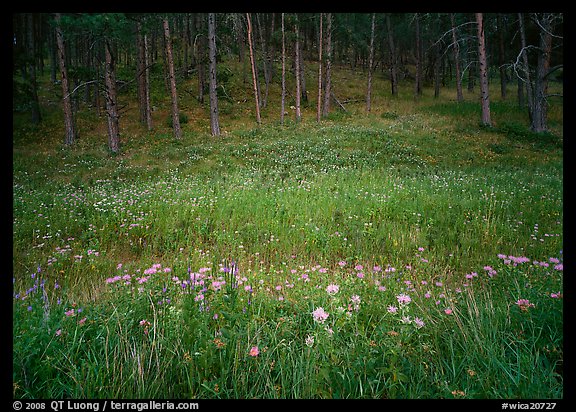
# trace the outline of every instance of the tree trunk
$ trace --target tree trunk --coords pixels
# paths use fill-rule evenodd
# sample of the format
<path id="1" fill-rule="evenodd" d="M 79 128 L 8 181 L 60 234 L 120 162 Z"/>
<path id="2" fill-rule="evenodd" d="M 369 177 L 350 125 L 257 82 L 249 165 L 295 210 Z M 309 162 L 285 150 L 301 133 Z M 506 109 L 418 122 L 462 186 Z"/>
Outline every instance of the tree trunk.
<path id="1" fill-rule="evenodd" d="M 149 42 L 149 38 L 147 34 L 145 34 L 143 39 L 144 43 L 144 99 L 146 122 L 147 130 L 152 130 L 153 126 L 152 119 L 152 112 L 150 96 L 150 81 L 149 58 L 149 48 L 148 46 Z"/>
<path id="2" fill-rule="evenodd" d="M 137 22 L 137 75 L 138 97 L 140 112 L 140 121 L 142 124 L 147 126 L 148 130 L 152 129 L 150 108 L 149 89 L 149 72 L 147 58 L 147 46 L 146 44 L 147 38 L 142 32 L 141 22 Z"/>
<path id="3" fill-rule="evenodd" d="M 76 134 L 72 109 L 67 69 L 65 47 L 63 35 L 60 25 L 61 17 L 60 13 L 55 13 L 56 29 L 56 36 L 58 52 L 58 57 L 61 75 L 61 79 L 63 98 L 63 108 L 65 128 L 65 133 L 64 144 L 68 146 L 72 145 L 76 139 Z"/>
<path id="4" fill-rule="evenodd" d="M 182 135 L 179 117 L 179 112 L 178 99 L 175 76 L 173 58 L 171 37 L 168 19 L 165 17 L 163 20 L 164 36 L 165 40 L 167 64 L 168 68 L 172 105 L 172 121 L 174 137 L 177 139 L 181 139 Z"/>
<path id="5" fill-rule="evenodd" d="M 479 67 L 480 76 L 481 98 L 481 123 L 485 126 L 491 126 L 490 105 L 489 94 L 488 73 L 484 34 L 483 17 L 483 13 L 476 13 L 476 18 L 478 34 Z"/>
<path id="6" fill-rule="evenodd" d="M 499 54 L 499 64 L 501 96 L 502 99 L 505 100 L 507 96 L 507 83 L 505 63 L 505 53 L 504 36 L 505 30 L 503 24 L 503 20 L 502 13 L 498 13 L 497 16 L 498 38 Z"/>
<path id="7" fill-rule="evenodd" d="M 39 103 L 37 89 L 36 71 L 35 38 L 35 32 L 34 15 L 31 13 L 27 13 L 28 20 L 27 35 L 28 60 L 30 65 L 30 68 L 28 76 L 32 98 L 31 105 L 31 120 L 32 124 L 37 125 L 41 122 L 40 106 Z"/>
<path id="8" fill-rule="evenodd" d="M 325 117 L 327 116 L 330 110 L 331 82 L 331 70 L 332 48 L 331 33 L 332 35 L 332 14 L 328 12 L 327 17 L 327 28 L 326 51 L 326 68 L 325 75 L 324 98 L 322 116 Z"/>
<path id="9" fill-rule="evenodd" d="M 251 66 L 252 73 L 253 87 L 255 99 L 256 113 L 256 119 L 258 124 L 261 124 L 260 106 L 257 83 L 256 68 L 255 64 L 254 53 L 252 44 L 252 29 L 251 18 L 250 13 L 246 13 L 247 21 L 249 50 Z"/>
<path id="10" fill-rule="evenodd" d="M 281 113 L 280 118 L 281 124 L 284 124 L 285 106 L 286 84 L 285 85 L 286 66 L 285 55 L 286 57 L 285 48 L 285 36 L 284 17 L 284 13 L 281 13 L 281 21 L 282 43 L 282 72 L 281 89 L 282 87 L 281 96 Z"/>
<path id="11" fill-rule="evenodd" d="M 197 66 L 198 84 L 198 94 L 197 99 L 200 103 L 204 103 L 205 75 L 205 52 L 203 28 L 203 24 L 202 13 L 196 13 L 196 28 L 198 32 L 197 39 L 195 43 Z"/>
<path id="12" fill-rule="evenodd" d="M 421 96 L 422 92 L 422 63 L 421 40 L 419 19 L 419 15 L 420 14 L 416 13 L 415 18 L 415 33 L 416 43 L 415 50 L 416 64 L 415 83 L 415 87 L 414 91 L 415 97 Z"/>
<path id="13" fill-rule="evenodd" d="M 216 70 L 216 44 L 215 21 L 215 17 L 214 13 L 208 13 L 208 34 L 209 56 L 209 60 L 210 72 L 209 76 L 210 88 L 210 112 L 211 132 L 213 136 L 219 136 L 220 132 L 218 106 Z"/>
<path id="14" fill-rule="evenodd" d="M 263 68 L 264 71 L 265 87 L 264 95 L 260 102 L 262 108 L 265 108 L 267 104 L 267 100 L 269 89 L 269 85 L 271 78 L 271 70 L 267 55 L 267 46 L 264 37 L 264 32 L 263 26 L 260 22 L 259 12 L 258 14 L 257 12 L 256 17 L 257 30 L 259 34 L 262 52 Z"/>
<path id="15" fill-rule="evenodd" d="M 111 45 L 108 39 L 105 42 L 105 75 L 106 97 L 106 107 L 108 127 L 108 144 L 109 148 L 113 153 L 117 153 L 119 150 L 119 118 L 117 108 L 117 95 L 115 73 L 115 65 L 114 56 L 111 50 Z"/>
<path id="16" fill-rule="evenodd" d="M 371 112 L 371 100 L 372 84 L 372 80 L 374 48 L 375 21 L 375 12 L 372 15 L 371 31 L 370 48 L 369 52 L 368 75 L 367 95 L 366 102 L 366 108 L 367 112 Z"/>
<path id="17" fill-rule="evenodd" d="M 318 88 L 317 111 L 317 122 L 320 122 L 321 118 L 322 93 L 322 51 L 323 35 L 322 31 L 323 25 L 323 13 L 320 13 L 319 34 L 319 41 L 318 45 L 319 49 L 318 66 Z"/>
<path id="18" fill-rule="evenodd" d="M 550 57 L 552 46 L 552 17 L 551 13 L 543 13 L 540 19 L 537 13 L 535 18 L 538 19 L 538 25 L 540 29 L 539 37 L 540 35 L 534 91 L 534 105 L 532 123 L 531 127 L 534 132 L 544 132 L 548 130 L 547 121 L 547 102 L 548 76 L 550 68 Z"/>
<path id="19" fill-rule="evenodd" d="M 296 89 L 296 103 L 295 101 L 296 108 L 295 119 L 298 124 L 301 120 L 301 110 L 300 106 L 301 102 L 301 78 L 300 69 L 299 34 L 299 30 L 298 19 L 296 15 L 295 20 L 294 30 L 295 34 L 295 67 Z"/>
<path id="20" fill-rule="evenodd" d="M 521 43 L 521 55 L 524 68 L 524 79 L 521 80 L 526 83 L 526 88 L 529 118 L 532 125 L 534 103 L 532 83 L 531 81 L 530 68 L 528 60 L 528 56 L 526 50 L 527 45 L 526 42 L 525 30 L 524 21 L 524 17 L 522 13 L 518 13 L 519 27 Z"/>
<path id="21" fill-rule="evenodd" d="M 457 91 L 457 102 L 462 102 L 463 100 L 462 83 L 460 63 L 460 50 L 458 41 L 456 33 L 455 18 L 454 13 L 451 13 L 450 16 L 451 20 L 452 32 L 453 47 L 455 66 L 456 87 Z"/>
<path id="22" fill-rule="evenodd" d="M 393 96 L 397 96 L 398 92 L 397 64 L 397 59 L 393 36 L 392 28 L 389 13 L 386 13 L 387 36 L 390 56 L 389 65 L 390 63 L 390 74 L 391 92 Z"/>

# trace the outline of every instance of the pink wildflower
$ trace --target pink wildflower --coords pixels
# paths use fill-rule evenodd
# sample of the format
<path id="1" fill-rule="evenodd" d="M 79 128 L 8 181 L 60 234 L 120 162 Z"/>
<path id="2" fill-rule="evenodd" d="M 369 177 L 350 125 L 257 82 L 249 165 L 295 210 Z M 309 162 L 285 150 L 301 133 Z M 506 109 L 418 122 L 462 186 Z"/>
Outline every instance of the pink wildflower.
<path id="1" fill-rule="evenodd" d="M 258 356 L 260 352 L 258 346 L 254 346 L 250 349 L 249 354 L 249 356 L 255 357 Z"/>
<path id="2" fill-rule="evenodd" d="M 324 321 L 328 318 L 329 314 L 322 308 L 324 307 L 319 307 L 313 311 L 312 314 L 314 318 L 314 320 L 320 323 L 324 323 Z"/>

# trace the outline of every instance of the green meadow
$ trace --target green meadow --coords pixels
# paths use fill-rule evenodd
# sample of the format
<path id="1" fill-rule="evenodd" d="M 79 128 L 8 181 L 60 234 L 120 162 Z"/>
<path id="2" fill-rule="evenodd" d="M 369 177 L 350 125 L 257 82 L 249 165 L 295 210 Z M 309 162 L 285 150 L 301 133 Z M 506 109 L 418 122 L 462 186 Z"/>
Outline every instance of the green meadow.
<path id="1" fill-rule="evenodd" d="M 364 111 L 365 72 L 335 67 L 333 86 L 348 111 L 333 107 L 330 115 L 317 124 L 313 94 L 298 124 L 290 108 L 284 125 L 279 122 L 279 91 L 272 86 L 261 126 L 256 125 L 249 88 L 243 87 L 238 74 L 228 84 L 229 99 L 220 100 L 222 137 L 210 137 L 207 107 L 182 94 L 183 139 L 172 138 L 169 97 L 156 93 L 155 129 L 150 133 L 139 125 L 135 95 L 126 91 L 118 97 L 126 106 L 120 120 L 122 148 L 117 156 L 107 150 L 105 118 L 82 104 L 76 116 L 80 137 L 74 147 L 64 149 L 62 111 L 53 95 L 59 86 L 41 82 L 43 124 L 32 127 L 25 111 L 13 114 L 13 294 L 13 396 L 17 398 L 514 398 L 562 399 L 563 395 L 563 120 L 561 99 L 550 98 L 549 133 L 531 133 L 526 111 L 511 97 L 501 101 L 496 85 L 492 91 L 493 128 L 481 127 L 478 93 L 465 93 L 466 101 L 455 103 L 455 88 L 447 86 L 436 100 L 430 87 L 416 100 L 408 81 L 393 99 L 384 75 L 375 76 L 371 114 Z"/>

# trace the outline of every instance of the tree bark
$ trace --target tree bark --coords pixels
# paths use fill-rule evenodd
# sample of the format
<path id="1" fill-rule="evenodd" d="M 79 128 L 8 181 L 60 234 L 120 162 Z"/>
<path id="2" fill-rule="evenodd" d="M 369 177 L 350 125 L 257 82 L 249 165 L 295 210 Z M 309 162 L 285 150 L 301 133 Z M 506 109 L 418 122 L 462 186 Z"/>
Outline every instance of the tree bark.
<path id="1" fill-rule="evenodd" d="M 280 118 L 281 124 L 284 124 L 285 106 L 286 86 L 285 82 L 286 68 L 286 62 L 285 55 L 286 57 L 285 48 L 285 36 L 284 17 L 284 13 L 281 13 L 281 21 L 282 43 L 282 73 L 281 86 L 282 90 L 281 93 L 281 111 Z"/>
<path id="2" fill-rule="evenodd" d="M 374 48 L 375 22 L 375 13 L 372 14 L 371 31 L 370 48 L 369 52 L 368 81 L 367 89 L 366 108 L 367 112 L 371 112 L 371 103 L 372 81 L 373 64 Z"/>
<path id="3" fill-rule="evenodd" d="M 250 13 L 246 13 L 247 20 L 247 24 L 248 32 L 247 32 L 249 47 L 252 75 L 254 95 L 255 96 L 256 116 L 257 123 L 261 125 L 260 106 L 257 83 L 256 68 L 255 64 L 254 53 L 252 43 L 252 29 L 251 18 Z"/>
<path id="4" fill-rule="evenodd" d="M 397 96 L 398 94 L 397 64 L 397 59 L 393 36 L 392 26 L 390 21 L 390 17 L 389 13 L 386 13 L 387 36 L 390 56 L 389 62 L 390 66 L 390 74 L 391 92 L 393 96 Z"/>
<path id="5" fill-rule="evenodd" d="M 552 21 L 553 17 L 551 13 L 543 13 L 540 17 L 537 13 L 535 17 L 540 28 L 539 39 L 539 45 L 537 58 L 537 62 L 534 91 L 534 105 L 531 129 L 535 132 L 544 132 L 548 130 L 547 121 L 547 104 L 548 76 L 550 68 L 550 57 L 552 45 Z"/>
<path id="6" fill-rule="evenodd" d="M 300 106 L 301 102 L 301 84 L 300 61 L 299 30 L 298 19 L 296 15 L 295 20 L 294 30 L 295 34 L 295 66 L 296 88 L 296 100 L 295 104 L 296 106 L 295 115 L 295 119 L 298 124 L 301 120 L 301 110 Z"/>
<path id="7" fill-rule="evenodd" d="M 198 33 L 196 37 L 195 46 L 197 66 L 198 83 L 197 84 L 198 88 L 197 89 L 198 92 L 197 99 L 200 103 L 204 103 L 205 75 L 205 46 L 203 28 L 203 24 L 202 13 L 196 13 L 196 29 Z"/>
<path id="8" fill-rule="evenodd" d="M 452 33 L 453 47 L 455 66 L 456 87 L 457 91 L 457 102 L 462 102 L 463 100 L 462 83 L 460 63 L 460 50 L 458 41 L 456 33 L 455 18 L 454 12 L 450 14 Z"/>
<path id="9" fill-rule="evenodd" d="M 72 145 L 76 139 L 76 134 L 72 109 L 69 82 L 67 69 L 65 47 L 63 35 L 60 25 L 61 17 L 60 13 L 55 13 L 56 29 L 56 36 L 58 52 L 58 59 L 60 68 L 63 99 L 63 108 L 65 128 L 65 133 L 64 144 L 68 146 Z"/>
<path id="10" fill-rule="evenodd" d="M 491 126 L 490 105 L 489 95 L 488 72 L 485 45 L 483 18 L 483 13 L 476 13 L 476 18 L 478 34 L 479 67 L 480 76 L 481 98 L 481 123 L 485 126 Z"/>
<path id="11" fill-rule="evenodd" d="M 264 73 L 265 87 L 264 96 L 261 98 L 260 103 L 262 108 L 265 108 L 267 104 L 267 99 L 269 91 L 269 85 L 271 78 L 271 64 L 268 60 L 267 46 L 264 37 L 264 31 L 263 26 L 260 22 L 260 16 L 258 12 L 256 15 L 256 20 L 257 30 L 259 34 L 262 52 L 263 69 Z"/>
<path id="12" fill-rule="evenodd" d="M 142 33 L 142 27 L 141 22 L 137 22 L 137 74 L 138 97 L 140 112 L 140 122 L 147 127 L 148 131 L 152 129 L 152 125 L 149 88 L 149 73 L 147 53 L 147 36 Z"/>
<path id="13" fill-rule="evenodd" d="M 331 70 L 332 48 L 332 13 L 327 13 L 327 28 L 326 51 L 326 66 L 325 75 L 324 98 L 322 116 L 325 117 L 327 116 L 330 110 L 331 94 Z"/>
<path id="14" fill-rule="evenodd" d="M 165 17 L 163 20 L 164 36 L 165 40 L 167 64 L 168 68 L 172 105 L 172 121 L 174 137 L 177 139 L 181 139 L 182 135 L 179 117 L 179 112 L 178 99 L 175 76 L 173 58 L 171 37 L 170 36 L 170 31 L 168 19 Z"/>
<path id="15" fill-rule="evenodd" d="M 504 34 L 505 32 L 502 13 L 498 13 L 497 16 L 498 36 L 499 56 L 499 65 L 501 96 L 502 99 L 505 100 L 507 96 L 507 78 L 505 64 L 505 55 Z"/>
<path id="16" fill-rule="evenodd" d="M 415 18 L 415 32 L 416 44 L 415 48 L 416 66 L 414 93 L 416 98 L 422 94 L 422 63 L 421 40 L 419 19 L 419 15 L 420 14 L 416 13 Z"/>
<path id="17" fill-rule="evenodd" d="M 526 43 L 526 39 L 523 13 L 518 13 L 519 27 L 521 43 L 521 53 L 522 61 L 524 69 L 524 79 L 521 80 L 526 84 L 526 89 L 528 108 L 528 113 L 531 124 L 532 124 L 534 102 L 532 85 L 530 72 L 530 68 L 528 60 L 528 56 L 526 50 L 527 45 Z"/>
<path id="18" fill-rule="evenodd" d="M 321 118 L 322 91 L 322 51 L 323 35 L 322 31 L 323 27 L 323 13 L 320 13 L 319 34 L 319 43 L 318 73 L 318 88 L 317 111 L 317 122 L 320 122 Z"/>
<path id="19" fill-rule="evenodd" d="M 209 56 L 209 60 L 210 72 L 209 76 L 210 88 L 210 112 L 211 132 L 213 136 L 219 136 L 220 132 L 218 106 L 216 68 L 216 44 L 215 21 L 215 17 L 214 13 L 208 13 L 208 34 Z"/>
<path id="20" fill-rule="evenodd" d="M 113 153 L 117 153 L 119 150 L 119 118 L 117 108 L 117 95 L 115 73 L 115 61 L 110 42 L 107 38 L 105 41 L 105 75 L 106 97 L 106 107 L 108 127 L 108 147 Z"/>
<path id="21" fill-rule="evenodd" d="M 35 27 L 34 20 L 34 15 L 31 13 L 27 13 L 28 26 L 27 31 L 28 59 L 30 66 L 28 77 L 28 79 L 32 96 L 31 107 L 31 120 L 32 124 L 37 125 L 41 122 L 41 117 L 40 108 L 37 90 L 36 67 Z"/>

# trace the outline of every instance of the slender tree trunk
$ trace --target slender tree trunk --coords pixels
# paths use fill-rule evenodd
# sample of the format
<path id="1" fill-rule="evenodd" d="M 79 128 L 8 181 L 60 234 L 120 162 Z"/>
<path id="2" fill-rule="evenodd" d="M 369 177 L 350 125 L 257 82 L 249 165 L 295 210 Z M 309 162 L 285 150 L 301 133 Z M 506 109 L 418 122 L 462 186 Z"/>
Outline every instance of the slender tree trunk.
<path id="1" fill-rule="evenodd" d="M 476 18 L 478 34 L 479 65 L 481 94 L 481 123 L 485 126 L 491 126 L 490 105 L 489 95 L 488 72 L 485 44 L 483 17 L 483 13 L 476 13 Z"/>
<path id="2" fill-rule="evenodd" d="M 368 82 L 367 89 L 366 108 L 367 112 L 371 112 L 371 103 L 372 81 L 373 64 L 374 52 L 374 46 L 375 24 L 375 13 L 373 13 L 372 16 L 370 45 L 368 69 Z"/>
<path id="3" fill-rule="evenodd" d="M 147 34 L 144 34 L 143 42 L 144 44 L 144 95 L 145 115 L 146 125 L 148 130 L 152 130 L 153 126 L 152 119 L 152 110 L 151 105 L 150 94 L 149 55 L 149 38 Z"/>
<path id="4" fill-rule="evenodd" d="M 552 26 L 551 21 L 553 17 L 550 13 L 542 13 L 541 18 L 537 14 L 535 18 L 538 19 L 540 30 L 540 39 L 539 44 L 535 82 L 534 108 L 531 129 L 536 132 L 544 132 L 548 130 L 547 121 L 547 104 L 548 76 L 550 68 L 550 57 L 552 46 Z"/>
<path id="5" fill-rule="evenodd" d="M 286 63 L 285 59 L 286 55 L 285 50 L 285 36 L 284 17 L 284 13 L 281 13 L 281 21 L 282 43 L 282 75 L 281 86 L 282 90 L 281 93 L 281 113 L 280 118 L 281 124 L 284 124 L 285 106 L 286 86 L 285 82 L 286 74 Z"/>
<path id="6" fill-rule="evenodd" d="M 63 98 L 63 108 L 65 128 L 65 133 L 64 144 L 68 146 L 72 145 L 76 139 L 76 134 L 73 115 L 67 69 L 65 47 L 63 35 L 60 25 L 61 17 L 60 13 L 55 13 L 56 29 L 56 36 L 58 52 L 58 57 L 61 75 L 61 79 Z"/>
<path id="7" fill-rule="evenodd" d="M 450 15 L 452 30 L 453 50 L 454 54 L 455 68 L 456 86 L 457 92 L 457 102 L 463 102 L 462 82 L 462 78 L 460 64 L 460 49 L 456 33 L 455 16 L 453 12 Z"/>
<path id="8" fill-rule="evenodd" d="M 318 74 L 318 88 L 317 111 L 317 122 L 320 122 L 321 118 L 322 93 L 322 51 L 323 35 L 322 31 L 323 25 L 323 13 L 320 13 L 319 34 L 319 43 Z"/>
<path id="9" fill-rule="evenodd" d="M 168 19 L 165 17 L 163 20 L 164 35 L 166 48 L 166 54 L 169 77 L 172 103 L 172 121 L 174 137 L 177 139 L 181 139 L 182 135 L 179 117 L 179 112 L 178 99 L 175 76 L 173 58 L 171 37 Z"/>
<path id="10" fill-rule="evenodd" d="M 216 46 L 215 17 L 215 13 L 208 13 L 208 33 L 209 55 L 210 75 L 209 73 L 210 89 L 210 110 L 211 132 L 213 136 L 219 136 L 220 132 L 218 106 L 216 68 Z"/>
<path id="11" fill-rule="evenodd" d="M 35 32 L 34 15 L 31 13 L 27 13 L 28 18 L 27 39 L 30 68 L 28 78 L 30 84 L 30 88 L 32 96 L 31 109 L 31 120 L 32 124 L 37 125 L 41 122 L 41 117 L 40 108 L 37 90 L 36 68 L 35 41 Z"/>
<path id="12" fill-rule="evenodd" d="M 205 43 L 204 38 L 202 13 L 196 13 L 196 28 L 198 32 L 197 37 L 195 44 L 197 64 L 198 84 L 198 94 L 197 99 L 200 103 L 204 103 L 205 75 L 205 52 L 206 48 L 204 44 Z"/>
<path id="13" fill-rule="evenodd" d="M 56 83 L 57 75 L 57 64 L 58 66 L 57 57 L 57 48 L 55 35 L 55 31 L 49 28 L 48 36 L 49 34 L 48 41 L 49 52 L 50 62 L 50 79 L 53 85 Z"/>
<path id="14" fill-rule="evenodd" d="M 415 18 L 415 33 L 416 43 L 415 50 L 416 64 L 415 85 L 415 89 L 414 93 L 416 98 L 422 94 L 422 62 L 421 41 L 419 17 L 419 13 L 416 13 Z"/>
<path id="15" fill-rule="evenodd" d="M 253 87 L 255 99 L 256 113 L 256 119 L 258 124 L 262 123 L 261 122 L 260 109 L 260 105 L 258 93 L 257 83 L 256 68 L 255 64 L 254 53 L 252 44 L 252 29 L 251 18 L 250 13 L 246 13 L 247 20 L 248 34 L 247 32 L 248 37 L 249 49 L 251 65 L 252 73 Z"/>
<path id="16" fill-rule="evenodd" d="M 294 30 L 295 34 L 295 67 L 296 89 L 296 103 L 295 101 L 296 109 L 296 115 L 295 119 L 298 124 L 301 120 L 301 110 L 300 106 L 301 102 L 301 86 L 300 61 L 299 30 L 298 19 L 296 15 L 295 20 Z"/>
<path id="17" fill-rule="evenodd" d="M 136 75 L 138 100 L 140 117 L 139 117 L 141 124 L 146 125 L 147 123 L 146 105 L 145 78 L 145 73 L 146 66 L 144 54 L 145 54 L 144 38 L 142 31 L 142 25 L 139 20 L 136 24 L 137 55 Z"/>
<path id="18" fill-rule="evenodd" d="M 326 64 L 325 77 L 324 94 L 324 98 L 322 116 L 325 117 L 327 116 L 330 110 L 331 93 L 331 71 L 332 49 L 332 13 L 327 13 L 327 28 L 326 51 Z"/>
<path id="19" fill-rule="evenodd" d="M 113 153 L 117 153 L 119 150 L 119 118 L 117 106 L 117 96 L 115 72 L 115 60 L 111 48 L 110 40 L 105 40 L 105 75 L 106 97 L 106 107 L 108 127 L 108 144 L 109 148 Z"/>
<path id="20" fill-rule="evenodd" d="M 531 79 L 529 62 L 528 61 L 528 56 L 526 50 L 527 45 L 526 42 L 524 19 L 523 13 L 518 13 L 519 24 L 519 28 L 521 41 L 521 48 L 522 60 L 524 68 L 524 79 L 521 79 L 526 83 L 526 87 L 528 110 L 529 117 L 531 124 L 534 117 L 533 112 L 534 104 L 533 91 L 533 87 Z"/>
<path id="21" fill-rule="evenodd" d="M 299 41 L 299 48 L 298 52 L 299 56 L 299 62 L 300 82 L 301 94 L 301 98 L 304 102 L 308 102 L 308 95 L 307 91 L 306 82 L 304 59 L 303 52 L 302 41 Z M 306 37 L 303 38 L 306 39 Z"/>
<path id="22" fill-rule="evenodd" d="M 498 13 L 497 16 L 498 36 L 499 56 L 499 68 L 500 76 L 501 96 L 504 101 L 507 96 L 507 80 L 505 64 L 505 53 L 504 36 L 505 30 L 503 24 L 503 20 L 502 13 Z"/>
<path id="23" fill-rule="evenodd" d="M 263 26 L 260 22 L 259 12 L 258 14 L 257 12 L 256 17 L 257 30 L 259 34 L 262 52 L 263 68 L 264 72 L 265 88 L 264 95 L 260 102 L 262 108 L 265 108 L 267 104 L 267 100 L 269 89 L 269 84 L 271 77 L 271 70 L 269 62 L 267 56 L 267 48 L 265 40 L 263 30 L 264 32 Z"/>
<path id="24" fill-rule="evenodd" d="M 392 26 L 390 21 L 390 17 L 389 13 L 386 13 L 386 19 L 388 44 L 389 48 L 390 58 L 389 65 L 390 63 L 390 74 L 391 92 L 393 96 L 398 96 L 398 89 L 397 66 L 397 59 L 393 36 Z"/>

